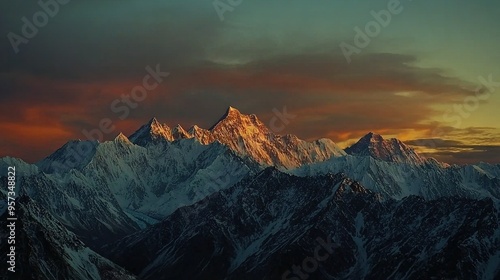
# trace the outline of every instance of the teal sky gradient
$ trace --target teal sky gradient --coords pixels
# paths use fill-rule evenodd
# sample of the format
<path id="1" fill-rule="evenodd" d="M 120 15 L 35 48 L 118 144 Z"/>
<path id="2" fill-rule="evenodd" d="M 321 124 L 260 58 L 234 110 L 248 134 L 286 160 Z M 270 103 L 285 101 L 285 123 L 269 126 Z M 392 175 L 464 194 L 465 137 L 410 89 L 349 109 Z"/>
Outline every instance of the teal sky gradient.
<path id="1" fill-rule="evenodd" d="M 445 161 L 461 163 L 500 158 L 498 154 L 500 143 L 500 86 L 467 115 L 461 116 L 459 126 L 454 115 L 442 116 L 455 106 L 462 106 L 480 82 L 477 78 L 492 76 L 494 81 L 500 81 L 500 20 L 500 2 L 492 0 L 468 1 L 401 0 L 402 13 L 392 16 L 390 21 L 360 54 L 352 54 L 352 64 L 346 61 L 339 46 L 342 42 L 353 44 L 355 26 L 363 29 L 373 18 L 371 12 L 386 9 L 390 0 L 369 0 L 305 1 L 301 0 L 257 1 L 243 0 L 220 18 L 212 1 L 182 0 L 102 0 L 72 1 L 59 7 L 59 12 L 26 44 L 19 44 L 19 54 L 14 52 L 8 34 L 22 35 L 22 16 L 32 19 L 32 15 L 41 9 L 36 1 L 0 1 L 0 110 L 1 129 L 9 132 L 0 142 L 0 155 L 13 155 L 32 160 L 39 159 L 71 138 L 82 138 L 82 131 L 96 126 L 101 118 L 113 116 L 108 104 L 139 82 L 147 65 L 158 65 L 172 73 L 167 83 L 163 84 L 125 120 L 116 123 L 117 130 L 105 138 L 110 139 L 120 132 L 130 133 L 153 115 L 168 123 L 189 126 L 196 123 L 208 127 L 231 104 L 244 112 L 257 114 L 264 119 L 272 117 L 272 109 L 286 106 L 301 117 L 287 127 L 285 133 L 293 133 L 305 139 L 328 137 L 345 146 L 372 130 L 388 136 L 396 136 L 408 141 L 423 138 L 438 138 L 469 146 L 438 150 L 421 149 Z M 25 140 L 27 122 L 39 142 L 32 148 Z M 452 149 L 471 151 L 465 157 L 452 154 Z M 445 136 L 433 133 L 436 126 L 447 128 Z"/>

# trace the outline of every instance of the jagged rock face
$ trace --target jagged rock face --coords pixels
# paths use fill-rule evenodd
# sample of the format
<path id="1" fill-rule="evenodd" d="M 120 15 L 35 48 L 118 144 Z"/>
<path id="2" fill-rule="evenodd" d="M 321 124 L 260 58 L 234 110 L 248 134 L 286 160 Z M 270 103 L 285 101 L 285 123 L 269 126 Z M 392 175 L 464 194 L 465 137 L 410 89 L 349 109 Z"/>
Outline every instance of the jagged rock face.
<path id="1" fill-rule="evenodd" d="M 293 168 L 304 164 L 323 161 L 332 157 L 345 155 L 345 152 L 332 141 L 327 139 L 323 139 L 312 142 L 307 142 L 290 135 L 284 136 L 276 135 L 271 131 L 254 115 L 243 115 L 237 109 L 230 107 L 222 118 L 208 130 L 194 126 L 186 131 L 178 124 L 174 129 L 170 129 L 167 125 L 158 123 L 155 118 L 129 137 L 133 143 L 143 146 L 160 141 L 171 141 L 189 138 L 194 138 L 205 145 L 218 141 L 242 156 L 247 157 L 261 164 L 283 168 Z"/>
<path id="2" fill-rule="evenodd" d="M 345 150 L 347 154 L 358 156 L 370 156 L 376 159 L 389 162 L 393 162 L 415 164 L 421 164 L 425 163 L 426 159 L 417 154 L 413 149 L 399 140 L 394 138 L 386 140 L 380 135 L 370 132 L 353 145 Z"/>
<path id="3" fill-rule="evenodd" d="M 231 186 L 257 167 L 242 160 L 221 144 L 202 145 L 193 139 L 182 141 L 157 143 L 146 148 L 132 144 L 124 135 L 119 135 L 115 140 L 103 143 L 97 143 L 86 141 L 74 141 L 39 163 L 39 167 L 8 158 L 0 160 L 0 166 L 14 165 L 18 167 L 18 192 L 22 191 L 37 201 L 69 229 L 73 231 L 92 248 L 96 247 L 155 223 L 181 206 L 189 205 L 220 189 Z M 84 156 L 77 155 L 81 151 L 85 151 Z M 75 162 L 79 157 L 83 162 Z"/>
<path id="4" fill-rule="evenodd" d="M 90 249 L 62 224 L 57 221 L 53 216 L 28 197 L 24 196 L 17 200 L 16 242 L 16 261 L 15 274 L 4 269 L 1 273 L 3 279 L 102 279 L 131 280 L 137 278 L 128 272 Z M 0 246 L 2 252 L 7 252 L 10 245 L 3 241 Z M 2 228 L 6 228 L 6 212 L 1 218 Z M 7 262 L 6 254 L 1 254 L 0 260 L 3 264 Z M 2 230 L 2 240 L 7 240 L 6 233 Z"/>
<path id="5" fill-rule="evenodd" d="M 136 144 L 141 145 L 146 145 L 149 143 L 156 143 L 164 141 L 173 141 L 174 139 L 173 134 L 172 136 L 172 131 L 169 127 L 158 122 L 156 118 L 152 118 L 148 123 L 144 125 L 138 130 L 129 137 L 130 141 Z"/>
<path id="6" fill-rule="evenodd" d="M 24 177 L 22 180 L 23 187 L 22 192 L 28 195 L 42 206 L 53 214 L 63 224 L 69 229 L 79 236 L 91 247 L 99 246 L 123 236 L 137 231 L 139 227 L 122 209 L 108 188 L 100 188 L 96 186 L 80 173 L 76 171 L 72 170 L 64 183 L 52 176 L 42 174 L 35 176 Z"/>
<path id="7" fill-rule="evenodd" d="M 500 170 L 498 166 L 485 164 L 480 167 L 475 165 L 463 166 L 444 166 L 433 161 L 427 161 L 422 164 L 416 164 L 382 161 L 369 156 L 349 156 L 334 158 L 327 161 L 303 166 L 288 172 L 301 176 L 316 176 L 329 173 L 345 172 L 350 178 L 360 182 L 365 187 L 388 198 L 401 199 L 410 195 L 415 195 L 430 199 L 455 196 L 477 199 L 489 197 L 500 199 L 500 180 L 497 174 Z"/>
<path id="8" fill-rule="evenodd" d="M 81 168 L 89 163 L 94 155 L 99 144 L 97 141 L 86 141 L 74 140 L 68 142 L 55 152 L 36 164 L 40 169 L 47 173 L 65 173 L 72 169 L 76 169 Z"/>
<path id="9" fill-rule="evenodd" d="M 269 168 L 257 175 L 215 195 L 208 197 L 206 201 L 177 211 L 162 222 L 107 247 L 111 259 L 138 274 L 144 279 L 294 279 L 302 274 L 315 279 L 403 279 L 462 278 L 473 279 L 492 276 L 499 273 L 495 257 L 500 249 L 499 208 L 491 199 L 475 200 L 446 198 L 433 201 L 426 201 L 413 195 L 400 201 L 390 200 L 382 201 L 380 197 L 341 174 L 309 178 L 290 176 Z M 294 265 L 303 266 L 304 260 L 309 257 L 307 265 L 298 272 L 294 272 Z M 317 255 L 321 257 L 315 260 L 310 259 Z"/>
<path id="10" fill-rule="evenodd" d="M 129 145 L 103 144 L 94 161 L 84 168 L 81 173 L 99 183 L 99 187 L 108 187 L 117 199 L 119 204 L 125 209 L 133 211 L 128 213 L 137 218 L 135 213 L 144 214 L 155 219 L 161 219 L 181 206 L 189 205 L 216 191 L 229 187 L 254 170 L 249 162 L 244 161 L 238 157 L 234 153 L 218 143 L 203 145 L 193 139 L 188 139 L 180 141 L 169 142 L 143 147 L 131 144 Z"/>
<path id="11" fill-rule="evenodd" d="M 16 166 L 16 193 L 26 195 L 36 201 L 38 205 L 48 211 L 69 229 L 75 233 L 91 247 L 96 247 L 139 230 L 139 226 L 125 213 L 108 187 L 99 187 L 95 181 L 75 169 L 71 169 L 65 173 L 61 174 L 55 173 L 51 174 L 43 173 L 36 165 L 29 165 L 17 159 L 2 158 L 0 162 L 0 169 L 7 170 L 6 166 Z M 49 160 L 63 160 L 67 158 L 64 153 L 60 158 L 51 156 Z M 56 166 L 47 161 L 47 167 Z M 6 180 L 2 173 L 1 179 Z"/>
<path id="12" fill-rule="evenodd" d="M 58 195 L 63 201 L 67 201 L 67 195 L 63 192 L 75 189 L 102 192 L 106 195 L 95 195 L 103 200 L 112 201 L 111 205 L 117 205 L 119 210 L 111 209 L 110 213 L 120 213 L 125 209 L 127 219 L 132 218 L 139 226 L 143 227 L 165 217 L 179 207 L 191 204 L 218 190 L 229 187 L 251 172 L 260 168 L 256 163 L 242 159 L 226 147 L 217 142 L 207 145 L 203 145 L 194 139 L 184 139 L 172 142 L 149 143 L 146 147 L 136 145 L 127 140 L 123 135 L 119 135 L 115 140 L 97 144 L 89 160 L 83 165 L 66 173 L 38 174 L 32 180 L 50 180 L 46 185 L 52 184 L 59 187 L 47 188 L 50 190 L 59 189 L 62 194 Z M 52 155 L 38 164 L 42 170 L 47 167 L 65 166 L 67 155 L 58 153 L 58 157 Z M 85 195 L 76 195 L 69 196 L 79 201 L 85 200 Z M 43 201 L 50 201 L 51 194 L 44 197 Z M 39 188 L 37 184 L 33 181 L 32 188 Z M 62 212 L 54 212 L 55 216 L 60 216 Z M 74 184 L 87 187 L 75 188 Z"/>

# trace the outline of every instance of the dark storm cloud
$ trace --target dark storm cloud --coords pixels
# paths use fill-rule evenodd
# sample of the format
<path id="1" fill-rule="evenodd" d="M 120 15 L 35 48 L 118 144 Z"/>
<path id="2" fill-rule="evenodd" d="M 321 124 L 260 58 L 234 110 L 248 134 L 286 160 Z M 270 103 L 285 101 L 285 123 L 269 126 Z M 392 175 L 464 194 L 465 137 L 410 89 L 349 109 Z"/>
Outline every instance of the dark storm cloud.
<path id="1" fill-rule="evenodd" d="M 295 37 L 285 39 L 286 45 L 265 30 L 252 30 L 239 22 L 220 22 L 210 1 L 110 1 L 72 1 L 61 8 L 59 13 L 26 44 L 20 45 L 20 52 L 15 54 L 6 36 L 10 32 L 20 33 L 23 16 L 30 17 L 40 8 L 35 1 L 1 1 L 0 35 L 4 36 L 0 43 L 0 118 L 3 131 L 8 131 L 2 143 L 10 143 L 0 148 L 0 155 L 10 154 L 33 160 L 41 155 L 28 149 L 30 135 L 38 140 L 36 148 L 47 154 L 71 138 L 83 138 L 82 130 L 96 128 L 102 118 L 110 118 L 116 126 L 115 132 L 105 136 L 108 140 L 121 131 L 128 135 L 153 116 L 173 126 L 178 123 L 186 127 L 195 124 L 208 128 L 221 116 L 229 105 L 237 107 L 244 113 L 255 113 L 266 123 L 273 117 L 273 109 L 281 111 L 286 107 L 288 112 L 296 116 L 282 133 L 293 133 L 308 139 L 328 137 L 338 141 L 359 137 L 372 130 L 392 134 L 404 129 L 429 130 L 430 125 L 422 124 L 440 113 L 432 106 L 462 100 L 465 95 L 473 94 L 474 86 L 458 78 L 451 77 L 443 69 L 418 67 L 419 58 L 412 54 L 384 53 L 370 53 L 367 49 L 348 64 L 337 46 L 341 39 L 332 36 L 320 41 L 305 42 Z M 110 104 L 142 83 L 146 66 L 158 65 L 172 74 L 122 121 L 110 108 Z"/>
<path id="2" fill-rule="evenodd" d="M 245 68 L 257 72 L 262 71 L 269 72 L 273 71 L 290 75 L 305 75 L 322 79 L 328 80 L 333 83 L 348 84 L 349 89 L 356 89 L 351 82 L 354 81 L 359 82 L 360 78 L 365 79 L 378 80 L 376 85 L 380 90 L 386 86 L 390 88 L 391 84 L 400 84 L 402 87 L 398 90 L 421 90 L 427 93 L 440 94 L 453 92 L 458 93 L 470 94 L 472 90 L 464 88 L 472 86 L 456 78 L 446 76 L 443 70 L 439 69 L 432 69 L 428 68 L 424 69 L 414 66 L 418 59 L 415 55 L 387 53 L 369 53 L 362 55 L 356 60 L 349 64 L 345 63 L 345 57 L 339 53 L 331 54 L 319 54 L 313 55 L 307 54 L 289 55 L 254 61 L 248 64 Z M 356 88 L 362 88 L 363 84 L 358 83 Z"/>
<path id="3" fill-rule="evenodd" d="M 204 47 L 217 37 L 219 22 L 214 20 L 212 10 L 196 10 L 190 9 L 190 13 L 185 12 L 193 3 L 160 1 L 120 1 L 117 7 L 117 1 L 73 1 L 61 7 L 59 13 L 26 44 L 21 44 L 19 53 L 15 55 L 8 40 L 1 40 L 1 50 L 8 55 L 2 58 L 0 72 L 19 72 L 59 79 L 98 79 L 121 78 L 140 74 L 147 65 L 155 65 L 159 63 L 167 67 L 187 66 L 204 56 Z M 0 34 L 5 35 L 11 32 L 21 35 L 22 16 L 30 18 L 40 7 L 13 1 L 8 3 L 1 3 L 3 9 L 12 13 L 6 15 L 5 24 L 0 26 Z"/>
<path id="4" fill-rule="evenodd" d="M 460 141 L 452 140 L 448 140 L 436 138 L 429 138 L 425 139 L 418 139 L 405 141 L 405 143 L 409 145 L 426 147 L 435 148 L 451 148 L 463 146 L 463 143 Z"/>
<path id="5" fill-rule="evenodd" d="M 417 68 L 408 64 L 416 58 L 407 55 L 389 54 L 379 54 L 365 55 L 350 67 L 339 66 L 341 59 L 330 54 L 308 56 L 303 54 L 256 60 L 246 64 L 230 66 L 206 62 L 188 67 L 179 67 L 136 109 L 132 111 L 125 126 L 110 109 L 111 102 L 124 94 L 129 94 L 134 86 L 140 84 L 145 71 L 132 77 L 117 79 L 100 79 L 90 82 L 50 78 L 45 76 L 4 74 L 1 79 L 11 94 L 1 96 L 4 106 L 0 106 L 14 114 L 2 115 L 5 121 L 63 125 L 78 138 L 82 138 L 82 130 L 96 128 L 102 118 L 110 118 L 117 123 L 117 129 L 129 134 L 147 120 L 155 116 L 171 125 L 179 123 L 186 127 L 195 124 L 208 128 L 221 116 L 229 105 L 238 107 L 245 113 L 255 113 L 266 123 L 273 117 L 273 109 L 283 110 L 285 106 L 289 112 L 297 116 L 283 133 L 293 133 L 308 139 L 330 137 L 337 141 L 361 136 L 371 130 L 391 132 L 401 129 L 426 129 L 420 122 L 436 114 L 430 105 L 438 103 L 451 102 L 467 92 L 457 78 L 455 86 L 433 69 Z M 400 91 L 416 93 L 409 97 L 394 95 Z M 108 139 L 114 135 L 107 135 Z"/>
<path id="6" fill-rule="evenodd" d="M 406 144 L 417 147 L 429 148 L 433 152 L 422 153 L 423 155 L 436 158 L 441 161 L 445 162 L 462 164 L 482 162 L 500 163 L 500 145 L 490 144 L 488 143 L 500 143 L 500 130 L 490 127 L 466 127 L 468 128 L 450 130 L 449 137 L 462 140 L 454 140 L 438 138 L 417 139 L 405 141 Z"/>
<path id="7" fill-rule="evenodd" d="M 440 161 L 445 162 L 459 164 L 467 164 L 483 162 L 494 164 L 500 163 L 500 146 L 491 145 L 481 146 L 465 145 L 457 146 L 461 149 L 457 151 L 443 150 L 437 150 L 436 152 L 428 153 L 422 153 L 422 155 L 435 158 Z"/>
<path id="8" fill-rule="evenodd" d="M 465 94 L 473 94 L 468 84 L 458 79 L 444 76 L 440 70 L 420 68 L 410 65 L 417 60 L 415 56 L 394 54 L 369 54 L 362 56 L 354 63 L 347 65 L 341 56 L 333 54 L 296 54 L 255 60 L 248 63 L 228 66 L 214 63 L 206 63 L 201 66 L 174 72 L 167 84 L 168 93 L 159 96 L 147 111 L 138 111 L 138 114 L 154 112 L 161 119 L 190 124 L 196 123 L 207 127 L 222 114 L 227 106 L 231 105 L 239 108 L 244 112 L 256 114 L 265 120 L 270 119 L 274 108 L 281 109 L 285 106 L 298 117 L 290 125 L 287 132 L 294 132 L 305 138 L 318 138 L 318 136 L 328 136 L 342 140 L 347 136 L 346 132 L 350 131 L 359 136 L 371 130 L 422 129 L 430 126 L 420 124 L 422 120 L 430 118 L 438 113 L 430 105 L 461 100 Z M 394 95 L 399 92 L 411 92 L 411 96 L 407 97 Z M 148 119 L 145 115 L 137 115 L 138 118 Z M 344 134 L 343 138 L 336 138 L 340 134 Z"/>

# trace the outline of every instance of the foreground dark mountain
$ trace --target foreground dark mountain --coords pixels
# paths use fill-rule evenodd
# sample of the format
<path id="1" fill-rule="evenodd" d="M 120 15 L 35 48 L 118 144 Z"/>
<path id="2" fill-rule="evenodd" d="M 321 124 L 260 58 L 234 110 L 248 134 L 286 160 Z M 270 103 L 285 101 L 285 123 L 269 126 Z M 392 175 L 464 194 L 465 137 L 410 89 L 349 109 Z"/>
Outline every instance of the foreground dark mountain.
<path id="1" fill-rule="evenodd" d="M 101 279 L 120 280 L 137 279 L 133 275 L 91 250 L 74 234 L 68 230 L 49 213 L 28 197 L 24 196 L 17 199 L 17 204 L 16 241 L 15 245 L 17 253 L 15 275 L 5 269 L 1 271 L 2 279 L 89 279 L 96 280 Z M 3 241 L 0 246 L 2 252 L 8 252 L 9 245 Z M 1 218 L 1 228 L 6 228 L 6 213 Z M 2 253 L 0 260 L 3 264 L 7 263 L 7 255 Z M 2 232 L 1 240 L 7 240 L 6 233 Z"/>
<path id="2" fill-rule="evenodd" d="M 10 158 L 0 159 L 0 168 L 7 170 L 7 166 L 16 166 L 17 175 L 17 194 L 25 194 L 36 201 L 38 205 L 46 210 L 67 228 L 76 234 L 91 247 L 98 246 L 139 230 L 139 226 L 127 215 L 117 202 L 115 196 L 111 193 L 109 188 L 100 186 L 91 178 L 84 176 L 80 171 L 73 169 L 64 174 L 48 174 L 41 172 L 37 166 L 27 164 L 19 160 Z M 2 181 L 7 179 L 2 176 Z"/>
<path id="3" fill-rule="evenodd" d="M 322 244 L 324 261 L 313 261 L 301 271 L 315 279 L 427 279 L 483 279 L 493 279 L 494 275 L 499 273 L 497 255 L 500 249 L 499 211 L 491 199 L 477 200 L 445 198 L 429 202 L 414 196 L 408 197 L 400 201 L 390 200 L 382 202 L 379 197 L 341 174 L 306 178 L 290 176 L 273 169 L 267 169 L 255 177 L 244 181 L 229 189 L 208 197 L 206 202 L 177 211 L 162 222 L 119 241 L 105 249 L 111 249 L 111 259 L 138 274 L 144 279 L 294 279 L 293 265 L 302 266 L 304 259 L 315 255 L 315 249 Z M 187 220 L 182 211 L 193 213 Z M 325 245 L 330 236 L 335 244 Z"/>

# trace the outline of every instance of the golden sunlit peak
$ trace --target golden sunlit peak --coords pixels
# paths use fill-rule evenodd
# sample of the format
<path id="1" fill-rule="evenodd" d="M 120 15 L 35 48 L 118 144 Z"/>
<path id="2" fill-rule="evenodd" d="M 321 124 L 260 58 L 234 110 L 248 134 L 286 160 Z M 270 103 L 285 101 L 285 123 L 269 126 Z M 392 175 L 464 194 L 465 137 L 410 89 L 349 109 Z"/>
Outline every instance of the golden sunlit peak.
<path id="1" fill-rule="evenodd" d="M 240 111 L 234 107 L 230 106 L 229 106 L 226 112 L 222 118 L 218 121 L 228 118 L 240 116 L 242 115 Z"/>
<path id="2" fill-rule="evenodd" d="M 116 136 L 114 140 L 115 142 L 130 143 L 129 139 L 121 132 L 117 135 L 119 136 Z"/>
<path id="3" fill-rule="evenodd" d="M 226 111 L 226 112 L 214 125 L 209 128 L 209 130 L 211 130 L 221 122 L 229 118 L 233 118 L 239 116 L 241 116 L 241 114 L 239 110 L 231 106 L 229 106 Z"/>
<path id="4" fill-rule="evenodd" d="M 230 106 L 229 106 L 227 110 L 227 114 L 225 115 L 228 115 L 232 113 L 238 113 L 239 115 L 240 111 L 234 107 Z"/>
<path id="5" fill-rule="evenodd" d="M 148 123 L 148 124 L 153 125 L 159 124 L 158 125 L 160 124 L 156 117 L 153 117 Z"/>

